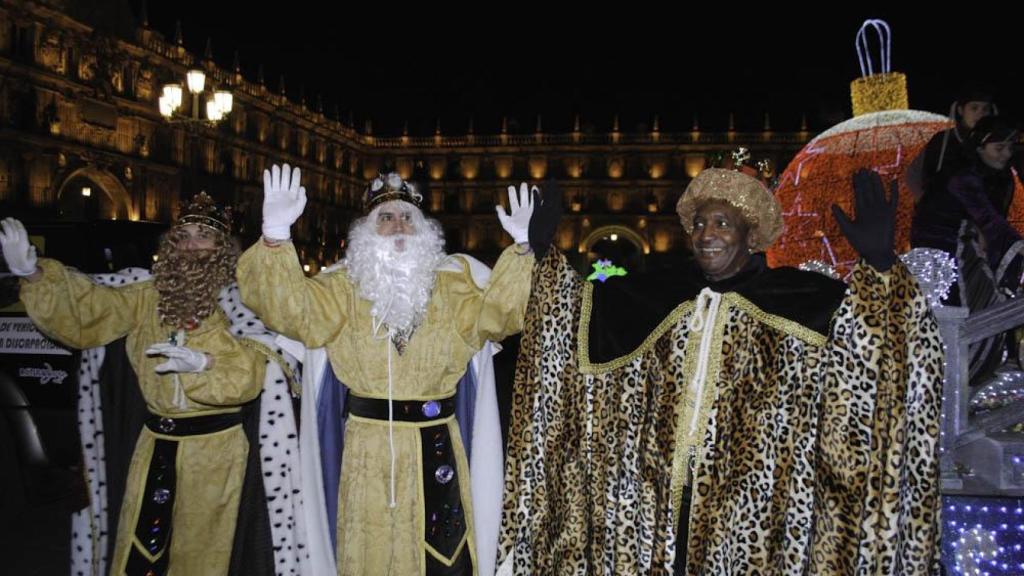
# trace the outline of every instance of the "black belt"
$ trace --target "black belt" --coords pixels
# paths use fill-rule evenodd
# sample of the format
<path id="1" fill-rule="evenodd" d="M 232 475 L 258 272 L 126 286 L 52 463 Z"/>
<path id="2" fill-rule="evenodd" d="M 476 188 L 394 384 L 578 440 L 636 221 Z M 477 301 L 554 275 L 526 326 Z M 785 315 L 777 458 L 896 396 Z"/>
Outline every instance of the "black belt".
<path id="1" fill-rule="evenodd" d="M 407 422 L 427 422 L 444 419 L 455 414 L 455 396 L 441 399 L 423 401 L 393 400 L 393 420 Z M 352 415 L 372 419 L 388 421 L 388 399 L 363 398 L 349 393 L 346 403 L 346 412 Z"/>
<path id="2" fill-rule="evenodd" d="M 145 423 L 151 431 L 170 436 L 187 436 L 207 434 L 222 431 L 242 423 L 242 413 L 238 412 L 202 416 L 182 417 L 163 417 L 151 414 Z"/>

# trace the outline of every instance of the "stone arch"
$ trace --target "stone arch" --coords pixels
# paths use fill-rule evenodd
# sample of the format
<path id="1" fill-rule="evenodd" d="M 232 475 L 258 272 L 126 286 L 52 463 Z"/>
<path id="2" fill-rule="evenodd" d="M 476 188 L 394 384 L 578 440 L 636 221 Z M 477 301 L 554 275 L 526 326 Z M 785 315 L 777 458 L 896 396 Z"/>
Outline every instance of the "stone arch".
<path id="1" fill-rule="evenodd" d="M 81 194 L 80 189 L 73 189 L 72 185 L 77 182 L 88 181 L 96 187 L 92 190 L 92 195 L 103 194 L 109 202 L 110 209 L 101 214 L 95 214 L 99 218 L 122 219 L 132 219 L 131 200 L 128 191 L 118 178 L 106 170 L 90 165 L 75 170 L 64 177 L 57 194 L 57 201 L 59 205 L 67 201 L 66 194 Z"/>
<path id="2" fill-rule="evenodd" d="M 642 236 L 629 227 L 620 225 L 605 225 L 597 228 L 590 232 L 583 240 L 580 245 L 580 252 L 586 253 L 597 242 L 614 234 L 632 243 L 645 255 L 650 254 L 650 245 Z"/>

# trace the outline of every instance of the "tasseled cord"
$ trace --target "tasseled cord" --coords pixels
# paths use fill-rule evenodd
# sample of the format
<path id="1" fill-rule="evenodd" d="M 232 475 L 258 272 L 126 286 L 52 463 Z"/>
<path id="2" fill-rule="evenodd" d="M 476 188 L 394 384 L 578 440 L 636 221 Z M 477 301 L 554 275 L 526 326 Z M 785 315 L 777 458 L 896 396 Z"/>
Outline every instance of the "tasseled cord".
<path id="1" fill-rule="evenodd" d="M 391 343 L 394 330 L 389 326 L 384 338 L 387 349 L 388 389 L 388 436 L 390 456 L 389 508 L 393 509 L 397 507 L 395 474 L 396 468 L 396 454 L 394 445 L 393 408 L 393 383 Z M 386 318 L 390 309 L 392 300 L 389 300 L 385 309 L 379 317 L 375 316 L 372 319 L 372 333 L 374 338 L 380 339 L 377 335 L 383 323 L 383 318 Z"/>
<path id="2" fill-rule="evenodd" d="M 695 390 L 695 403 L 689 429 L 689 434 L 694 434 L 698 423 L 707 377 L 708 363 L 716 318 L 719 310 L 722 295 L 708 288 L 704 288 L 698 296 L 694 310 L 688 322 L 688 327 L 692 335 L 701 332 L 698 365 L 690 384 L 690 388 Z"/>
<path id="3" fill-rule="evenodd" d="M 175 406 L 181 410 L 187 410 L 189 406 L 187 397 L 180 379 L 180 375 L 175 372 L 172 378 L 174 385 L 174 394 L 172 402 Z M 186 336 L 187 332 L 183 329 L 179 329 L 175 335 L 173 343 L 178 346 L 186 346 Z"/>

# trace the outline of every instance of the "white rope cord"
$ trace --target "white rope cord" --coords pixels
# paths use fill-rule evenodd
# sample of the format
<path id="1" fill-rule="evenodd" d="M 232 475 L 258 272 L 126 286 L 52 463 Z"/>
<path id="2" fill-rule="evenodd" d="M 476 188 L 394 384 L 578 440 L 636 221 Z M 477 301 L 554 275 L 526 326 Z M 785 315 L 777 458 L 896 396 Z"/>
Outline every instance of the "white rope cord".
<path id="1" fill-rule="evenodd" d="M 691 337 L 695 333 L 701 333 L 701 337 L 697 369 L 690 384 L 690 388 L 696 390 L 696 398 L 689 428 L 689 434 L 694 434 L 698 422 L 707 378 L 708 364 L 712 342 L 715 322 L 721 301 L 721 294 L 713 291 L 709 288 L 704 288 L 698 296 L 694 311 L 688 322 L 688 327 L 691 332 Z"/>
<path id="2" fill-rule="evenodd" d="M 390 456 L 389 508 L 393 509 L 397 507 L 396 494 L 396 454 L 394 445 L 393 408 L 393 381 L 391 344 L 393 329 L 389 326 L 383 340 L 387 348 L 388 394 L 388 437 Z M 371 318 L 372 326 L 372 334 L 374 338 L 380 339 L 377 335 L 390 310 L 394 297 L 393 293 L 384 310 L 379 317 L 375 315 Z"/>
<path id="3" fill-rule="evenodd" d="M 390 496 L 389 507 L 393 509 L 397 507 L 395 482 L 396 454 L 394 445 L 393 424 L 393 389 L 392 366 L 392 344 L 391 342 L 392 330 L 389 326 L 388 333 L 388 337 L 386 342 L 387 350 L 388 384 L 388 429 L 390 456 Z"/>

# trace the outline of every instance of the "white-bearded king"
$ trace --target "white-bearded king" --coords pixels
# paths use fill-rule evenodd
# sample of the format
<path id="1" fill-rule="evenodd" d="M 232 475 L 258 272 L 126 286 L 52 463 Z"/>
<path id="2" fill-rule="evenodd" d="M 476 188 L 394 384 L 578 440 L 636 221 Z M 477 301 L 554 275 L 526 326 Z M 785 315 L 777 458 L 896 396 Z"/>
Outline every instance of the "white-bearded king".
<path id="1" fill-rule="evenodd" d="M 383 175 L 369 184 L 364 197 L 365 216 L 352 224 L 345 260 L 311 279 L 304 276 L 290 238 L 290 226 L 301 215 L 306 201 L 298 170 L 283 166 L 266 172 L 262 238 L 242 256 L 237 273 L 243 300 L 261 315 L 267 325 L 310 349 L 324 348 L 327 369 L 318 369 L 315 355 L 307 355 L 304 383 L 303 414 L 320 423 L 303 427 L 303 460 L 314 455 L 321 460 L 322 474 L 304 474 L 304 482 L 319 482 L 334 543 L 310 536 L 315 567 L 336 566 L 337 574 L 475 574 L 493 570 L 500 494 L 491 499 L 493 526 L 479 526 L 470 497 L 471 478 L 465 438 L 474 425 L 464 420 L 458 392 L 468 378 L 467 366 L 479 350 L 521 330 L 535 260 L 527 245 L 534 195 L 524 185 L 519 196 L 510 189 L 511 215 L 498 208 L 499 219 L 516 242 L 503 252 L 492 272 L 467 256 L 446 256 L 440 226 L 420 212 L 421 194 L 396 174 Z M 325 405 L 347 416 L 334 439 L 324 432 Z M 474 472 L 477 458 L 500 457 L 500 445 L 474 453 Z M 500 466 L 492 483 L 500 490 Z M 321 431 L 307 443 L 309 429 Z M 474 498 L 482 499 L 473 483 Z"/>

